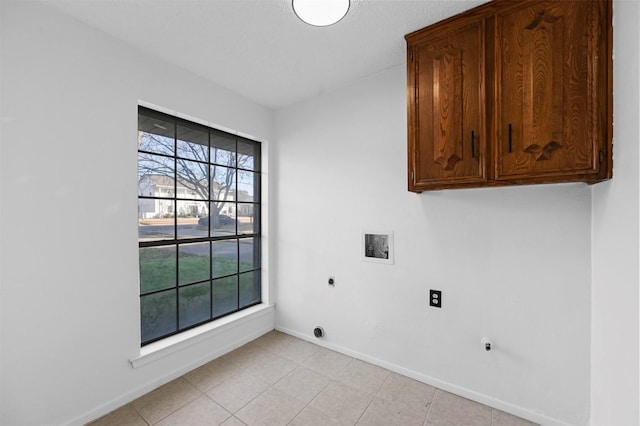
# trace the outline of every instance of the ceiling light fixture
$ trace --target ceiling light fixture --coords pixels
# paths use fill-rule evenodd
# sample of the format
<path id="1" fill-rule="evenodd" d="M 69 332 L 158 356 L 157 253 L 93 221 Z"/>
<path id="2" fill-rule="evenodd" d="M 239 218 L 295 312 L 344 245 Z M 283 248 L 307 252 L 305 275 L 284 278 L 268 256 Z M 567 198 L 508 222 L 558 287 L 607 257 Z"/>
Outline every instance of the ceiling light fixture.
<path id="1" fill-rule="evenodd" d="M 343 18 L 348 12 L 350 5 L 350 0 L 292 0 L 293 9 L 296 15 L 303 21 L 308 24 L 315 26 L 327 26 L 335 24 Z"/>

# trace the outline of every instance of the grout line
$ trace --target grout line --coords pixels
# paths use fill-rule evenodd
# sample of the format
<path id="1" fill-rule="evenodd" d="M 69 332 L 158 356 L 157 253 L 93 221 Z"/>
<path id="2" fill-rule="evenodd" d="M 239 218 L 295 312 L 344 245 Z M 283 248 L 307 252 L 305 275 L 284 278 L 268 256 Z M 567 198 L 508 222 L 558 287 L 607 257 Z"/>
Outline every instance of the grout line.
<path id="1" fill-rule="evenodd" d="M 130 403 L 126 405 L 130 405 L 131 407 L 136 413 L 139 417 L 140 418 L 149 426 L 151 426 L 151 425 L 142 415 L 133 405 L 134 404 Z"/>
<path id="2" fill-rule="evenodd" d="M 354 424 L 354 426 L 356 426 L 359 422 L 362 417 L 367 411 L 373 402 L 375 398 L 375 396 L 373 396 L 363 411 L 358 418 Z"/>
<path id="3" fill-rule="evenodd" d="M 431 399 L 429 403 L 428 404 L 426 415 L 423 424 L 423 426 L 427 426 L 429 418 L 433 404 L 435 397 L 435 395 L 438 389 L 434 387 L 434 391 Z"/>
<path id="4" fill-rule="evenodd" d="M 310 406 L 311 403 L 323 392 L 328 388 L 333 381 L 333 379 L 323 374 L 309 368 L 305 366 L 301 363 L 298 368 L 304 368 L 314 373 L 316 373 L 328 378 L 329 382 L 319 391 L 313 396 L 310 401 L 306 403 L 304 407 L 294 416 L 292 420 L 287 423 L 287 424 L 291 424 L 300 414 L 305 409 Z M 307 358 L 307 359 L 311 358 L 311 356 Z"/>
<path id="5" fill-rule="evenodd" d="M 296 366 L 293 370 L 287 373 L 279 379 L 273 384 L 266 382 L 268 386 L 265 390 L 261 392 L 242 406 L 235 411 L 232 416 L 236 418 L 236 414 L 258 398 L 270 390 L 275 389 L 275 386 L 287 377 L 293 374 L 296 370 L 302 366 L 302 364 L 296 361 L 286 357 L 267 346 L 257 342 L 255 344 L 269 353 L 294 363 Z M 295 419 L 300 413 L 309 404 L 307 403 L 302 409 L 298 411 L 289 423 Z M 256 379 L 262 381 L 259 377 L 253 377 Z M 243 372 L 247 369 L 242 368 Z M 241 423 L 245 424 L 244 422 Z"/>
<path id="6" fill-rule="evenodd" d="M 243 405 L 233 412 L 230 411 L 217 401 L 208 395 L 207 393 L 229 381 L 233 378 L 238 376 L 246 372 L 246 369 L 242 368 L 241 367 L 241 371 L 232 376 L 215 386 L 209 389 L 205 395 L 228 412 L 230 412 L 233 417 L 236 417 L 236 414 L 256 399 L 262 395 L 270 389 L 271 385 L 267 387 L 264 391 L 261 392 L 253 398 L 248 401 Z M 261 379 L 254 377 L 256 379 L 262 381 L 268 385 L 269 384 Z M 244 422 L 241 423 L 245 424 Z"/>
<path id="7" fill-rule="evenodd" d="M 154 425 L 159 423 L 165 419 L 172 415 L 178 411 L 184 408 L 188 405 L 192 403 L 204 395 L 206 394 L 204 393 L 194 385 L 187 380 L 182 376 L 180 376 L 177 380 L 181 379 L 196 390 L 196 391 L 200 393 L 194 398 L 188 401 L 187 402 L 162 418 L 153 423 Z M 173 382 L 168 382 L 171 383 Z"/>

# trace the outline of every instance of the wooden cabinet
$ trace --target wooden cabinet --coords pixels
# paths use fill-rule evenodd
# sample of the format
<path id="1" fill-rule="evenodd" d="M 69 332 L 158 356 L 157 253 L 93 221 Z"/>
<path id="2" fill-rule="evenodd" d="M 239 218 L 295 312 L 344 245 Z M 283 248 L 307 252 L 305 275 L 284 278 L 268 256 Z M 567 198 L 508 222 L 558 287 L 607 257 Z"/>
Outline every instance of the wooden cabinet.
<path id="1" fill-rule="evenodd" d="M 563 182 L 598 182 L 611 177 L 611 133 L 612 121 L 611 0 L 525 1 L 497 0 L 406 36 L 408 52 L 407 70 L 409 190 L 417 192 L 434 189 Z"/>
<path id="2" fill-rule="evenodd" d="M 409 123 L 414 135 L 413 152 L 413 181 L 417 186 L 426 185 L 466 184 L 486 181 L 485 164 L 485 120 L 483 104 L 484 97 L 483 92 L 484 59 L 483 46 L 484 32 L 483 21 L 471 18 L 447 27 L 445 31 L 435 31 L 427 34 L 412 45 L 409 60 L 417 83 L 414 90 L 409 91 L 409 116 L 420 118 Z"/>

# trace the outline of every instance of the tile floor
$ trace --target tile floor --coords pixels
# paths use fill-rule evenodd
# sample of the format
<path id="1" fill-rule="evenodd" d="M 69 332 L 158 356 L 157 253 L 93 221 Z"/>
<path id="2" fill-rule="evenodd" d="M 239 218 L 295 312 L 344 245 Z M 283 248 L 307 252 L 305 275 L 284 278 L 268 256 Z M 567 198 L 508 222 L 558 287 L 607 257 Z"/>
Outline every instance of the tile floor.
<path id="1" fill-rule="evenodd" d="M 438 389 L 378 367 L 276 331 L 272 331 L 258 339 L 182 376 L 92 423 L 91 426 L 118 425 L 144 426 L 149 425 L 168 426 L 216 425 L 230 426 L 257 425 L 324 426 L 339 425 L 424 426 L 437 425 L 532 426 L 530 422 Z"/>

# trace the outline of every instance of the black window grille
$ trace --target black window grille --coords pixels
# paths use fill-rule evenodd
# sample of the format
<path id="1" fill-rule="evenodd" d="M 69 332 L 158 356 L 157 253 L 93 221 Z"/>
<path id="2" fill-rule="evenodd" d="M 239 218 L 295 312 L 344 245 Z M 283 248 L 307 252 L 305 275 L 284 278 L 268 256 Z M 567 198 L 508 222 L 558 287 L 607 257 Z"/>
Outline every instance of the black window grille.
<path id="1" fill-rule="evenodd" d="M 141 340 L 144 345 L 261 303 L 261 226 L 260 217 L 261 197 L 260 184 L 261 146 L 258 142 L 139 106 L 138 115 L 138 219 L 140 282 Z"/>

